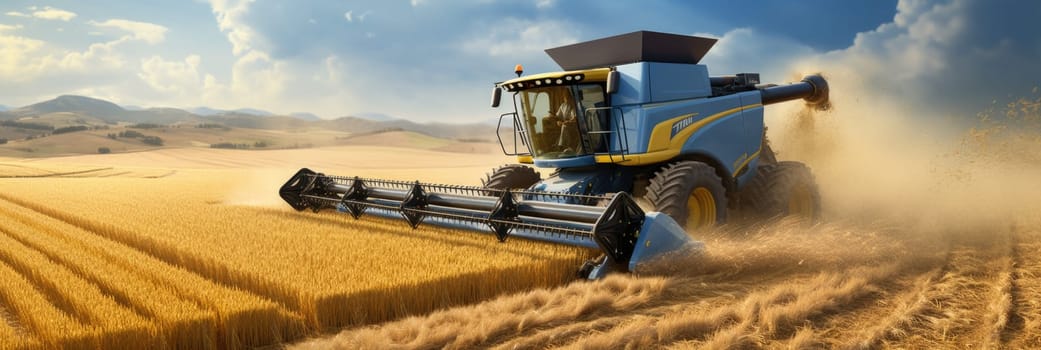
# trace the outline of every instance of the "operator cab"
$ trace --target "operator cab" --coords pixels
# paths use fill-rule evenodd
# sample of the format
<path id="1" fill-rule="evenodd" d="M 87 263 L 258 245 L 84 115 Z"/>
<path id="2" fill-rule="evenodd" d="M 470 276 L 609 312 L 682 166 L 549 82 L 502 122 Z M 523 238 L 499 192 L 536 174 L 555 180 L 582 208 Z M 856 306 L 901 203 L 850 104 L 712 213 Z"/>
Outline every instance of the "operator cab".
<path id="1" fill-rule="evenodd" d="M 535 158 L 544 159 L 558 159 L 594 153 L 604 146 L 601 138 L 593 136 L 589 131 L 596 132 L 605 131 L 606 121 L 600 119 L 605 116 L 593 108 L 604 107 L 604 96 L 603 87 L 598 84 L 579 84 L 567 86 L 538 87 L 517 92 L 514 96 L 518 107 L 523 130 L 529 138 L 529 149 Z"/>
<path id="2" fill-rule="evenodd" d="M 611 69 L 604 69 L 551 73 L 515 79 L 497 84 L 493 96 L 493 106 L 503 91 L 512 92 L 516 112 L 508 115 L 514 115 L 515 121 L 513 126 L 522 139 L 522 147 L 526 147 L 526 152 L 516 152 L 529 155 L 536 160 L 554 160 L 588 156 L 607 151 L 610 132 L 609 101 L 605 84 Z"/>

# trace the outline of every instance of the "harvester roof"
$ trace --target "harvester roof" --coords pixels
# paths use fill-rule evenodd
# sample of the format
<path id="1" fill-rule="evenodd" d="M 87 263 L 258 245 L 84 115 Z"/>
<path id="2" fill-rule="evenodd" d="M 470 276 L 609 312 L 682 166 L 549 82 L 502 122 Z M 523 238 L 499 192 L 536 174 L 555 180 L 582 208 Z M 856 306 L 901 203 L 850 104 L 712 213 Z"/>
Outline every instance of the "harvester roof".
<path id="1" fill-rule="evenodd" d="M 718 40 L 709 38 L 648 31 L 639 31 L 630 33 L 544 50 L 563 70 L 580 70 L 592 68 L 612 66 L 644 61 L 674 63 L 697 64 L 714 44 Z"/>

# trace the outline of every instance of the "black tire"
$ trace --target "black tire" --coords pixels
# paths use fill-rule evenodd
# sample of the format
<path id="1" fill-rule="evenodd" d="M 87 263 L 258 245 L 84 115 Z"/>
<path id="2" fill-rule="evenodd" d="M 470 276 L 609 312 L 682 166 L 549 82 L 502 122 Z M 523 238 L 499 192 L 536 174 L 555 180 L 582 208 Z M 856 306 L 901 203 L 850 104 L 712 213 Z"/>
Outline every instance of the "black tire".
<path id="1" fill-rule="evenodd" d="M 508 164 L 495 169 L 482 180 L 482 187 L 490 189 L 497 189 L 501 190 L 508 189 L 527 189 L 542 180 L 540 174 L 532 168 L 523 165 L 515 164 Z"/>
<path id="2" fill-rule="evenodd" d="M 812 223 L 819 222 L 821 213 L 821 201 L 818 187 L 810 170 L 805 164 L 798 162 L 785 161 L 774 164 L 762 164 L 758 167 L 756 176 L 741 190 L 740 198 L 742 217 L 753 220 L 770 219 L 798 215 Z"/>
<path id="3" fill-rule="evenodd" d="M 680 161 L 666 166 L 657 172 L 647 185 L 645 197 L 654 210 L 667 214 L 684 228 L 695 229 L 700 227 L 687 227 L 699 224 L 701 226 L 722 224 L 726 222 L 727 208 L 727 202 L 726 191 L 720 178 L 713 167 L 705 163 L 694 161 Z M 714 205 L 715 215 L 711 223 L 700 222 L 696 219 L 688 221 L 692 209 L 688 207 L 688 202 L 698 189 L 705 189 L 711 196 L 710 200 Z"/>

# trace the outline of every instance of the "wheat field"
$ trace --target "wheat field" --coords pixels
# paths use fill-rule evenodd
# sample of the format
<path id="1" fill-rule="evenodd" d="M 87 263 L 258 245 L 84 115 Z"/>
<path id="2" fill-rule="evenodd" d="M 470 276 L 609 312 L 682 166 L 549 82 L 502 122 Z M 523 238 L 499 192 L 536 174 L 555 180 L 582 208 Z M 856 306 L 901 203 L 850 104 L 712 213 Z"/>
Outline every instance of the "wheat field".
<path id="1" fill-rule="evenodd" d="M 510 292 L 560 285 L 573 279 L 573 268 L 592 255 L 587 249 L 546 245 L 523 240 L 502 244 L 490 236 L 429 227 L 414 231 L 400 221 L 372 218 L 357 221 L 338 213 L 300 214 L 277 202 L 277 188 L 294 170 L 259 168 L 267 159 L 255 158 L 251 168 L 243 171 L 241 161 L 223 164 L 212 154 L 197 168 L 181 163 L 178 168 L 160 168 L 169 162 L 140 160 L 129 167 L 117 159 L 101 167 L 63 162 L 5 163 L 14 169 L 0 185 L 0 280 L 1 348 L 190 348 L 240 348 L 275 345 L 346 327 L 376 323 L 486 299 Z M 170 176 L 140 176 L 171 171 Z M 408 170 L 389 175 L 408 176 Z"/>
<path id="2" fill-rule="evenodd" d="M 638 275 L 617 274 L 598 281 L 574 281 L 575 267 L 597 252 L 515 239 L 503 245 L 491 236 L 425 226 L 413 231 L 403 222 L 370 217 L 356 221 L 340 213 L 295 212 L 277 198 L 276 189 L 300 166 L 336 174 L 474 185 L 490 167 L 509 161 L 500 156 L 365 146 L 255 152 L 184 148 L 140 153 L 0 161 L 0 349 L 221 349 L 289 347 L 295 349 L 532 349 L 843 348 L 1016 349 L 1041 348 L 1041 189 L 1036 182 L 1040 175 L 1041 99 L 1009 107 L 1019 112 L 1006 116 L 1017 128 L 984 124 L 967 132 L 954 146 L 887 149 L 878 133 L 894 134 L 894 129 L 856 127 L 856 134 L 841 134 L 841 121 L 807 115 L 775 139 L 783 158 L 804 160 L 813 167 L 825 198 L 825 222 L 812 226 L 787 220 L 735 224 L 689 234 L 707 244 L 705 254 L 676 258 L 663 268 Z"/>

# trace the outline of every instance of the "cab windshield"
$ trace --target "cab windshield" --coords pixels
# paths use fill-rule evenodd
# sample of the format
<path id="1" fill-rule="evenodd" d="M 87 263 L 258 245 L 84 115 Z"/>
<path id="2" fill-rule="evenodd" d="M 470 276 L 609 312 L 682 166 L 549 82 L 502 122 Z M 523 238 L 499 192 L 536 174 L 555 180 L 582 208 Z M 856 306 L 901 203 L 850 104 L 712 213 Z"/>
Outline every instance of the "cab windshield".
<path id="1" fill-rule="evenodd" d="M 521 91 L 517 94 L 519 111 L 533 157 L 541 159 L 554 159 L 571 157 L 604 151 L 606 145 L 599 136 L 589 137 L 583 130 L 598 132 L 607 127 L 606 118 L 606 111 L 597 109 L 606 105 L 602 86 L 597 84 L 584 84 L 580 85 L 541 87 Z"/>

